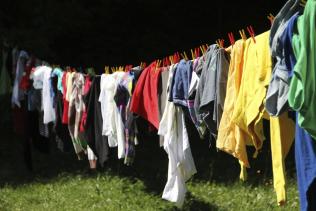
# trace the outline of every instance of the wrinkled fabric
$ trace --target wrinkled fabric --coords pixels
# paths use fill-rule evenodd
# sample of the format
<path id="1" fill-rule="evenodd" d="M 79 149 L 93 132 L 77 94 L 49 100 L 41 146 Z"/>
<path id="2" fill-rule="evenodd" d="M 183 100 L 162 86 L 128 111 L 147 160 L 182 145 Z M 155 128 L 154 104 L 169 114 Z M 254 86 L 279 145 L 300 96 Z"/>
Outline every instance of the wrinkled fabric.
<path id="1" fill-rule="evenodd" d="M 131 102 L 130 110 L 134 113 L 142 117 L 150 123 L 158 130 L 159 124 L 159 119 L 158 96 L 158 85 L 159 79 L 161 72 L 161 68 L 156 68 L 157 65 L 155 61 L 142 71 L 137 83 L 132 97 Z"/>
<path id="2" fill-rule="evenodd" d="M 226 91 L 227 76 L 229 67 L 229 57 L 224 49 L 220 49 L 217 45 L 210 46 L 205 58 L 205 62 L 202 71 L 198 87 L 194 101 L 194 105 L 196 112 L 197 118 L 201 125 L 203 125 L 203 121 L 214 138 L 217 136 L 217 131 L 222 114 L 223 107 L 225 99 Z"/>
<path id="3" fill-rule="evenodd" d="M 263 142 L 265 138 L 263 132 L 263 117 L 270 119 L 270 126 L 271 148 L 273 164 L 273 176 L 275 189 L 278 203 L 282 204 L 286 201 L 285 186 L 285 179 L 284 160 L 294 138 L 294 122 L 285 115 L 285 117 L 275 118 L 277 117 L 266 117 L 266 112 L 263 105 L 267 87 L 271 74 L 271 58 L 268 45 L 269 31 L 255 37 L 256 44 L 251 37 L 246 41 L 245 45 L 242 77 L 239 91 L 235 107 L 233 113 L 232 121 L 240 127 L 251 139 L 251 143 L 246 143 L 254 146 L 256 150 L 254 157 L 256 157 L 259 149 L 261 149 Z"/>
<path id="4" fill-rule="evenodd" d="M 62 82 L 63 75 L 64 73 L 61 68 L 54 68 L 52 74 L 52 76 L 56 76 L 58 77 L 57 88 L 61 93 L 63 93 L 63 89 Z"/>
<path id="5" fill-rule="evenodd" d="M 273 116 L 278 116 L 284 112 L 288 109 L 288 94 L 290 81 L 290 77 L 288 68 L 285 60 L 291 50 L 291 46 L 287 41 L 288 31 L 288 27 L 293 28 L 293 16 L 297 16 L 298 11 L 302 8 L 296 3 L 293 1 L 288 1 L 286 5 L 282 9 L 277 16 L 277 20 L 273 22 L 272 29 L 274 29 L 278 26 L 276 33 L 273 37 L 270 32 L 270 47 L 272 56 L 275 62 L 273 69 L 272 76 L 267 93 L 266 102 L 265 106 L 268 113 Z"/>
<path id="6" fill-rule="evenodd" d="M 69 106 L 68 117 L 69 121 L 68 123 L 68 127 L 75 151 L 80 161 L 82 159 L 82 155 L 85 151 L 87 145 L 84 133 L 80 132 L 79 128 L 80 126 L 80 122 L 82 115 L 84 105 L 83 98 L 83 94 L 84 78 L 82 74 L 78 73 L 73 73 L 73 76 L 69 82 L 71 85 L 70 84 L 71 89 L 67 90 L 67 94 L 70 90 L 71 92 L 69 95 Z"/>
<path id="7" fill-rule="evenodd" d="M 168 177 L 166 185 L 163 192 L 162 198 L 170 201 L 175 202 L 178 207 L 182 207 L 184 200 L 186 191 L 185 182 L 193 176 L 196 172 L 196 169 L 191 152 L 188 137 L 187 131 L 185 125 L 184 119 L 184 115 L 181 107 L 175 106 L 173 102 L 167 101 L 163 116 L 159 126 L 158 134 L 164 136 L 164 148 L 167 154 L 169 159 L 168 168 Z M 168 87 L 170 87 L 170 82 L 172 81 L 173 73 L 176 67 L 176 65 L 170 67 L 169 74 L 169 78 Z"/>
<path id="8" fill-rule="evenodd" d="M 242 167 L 250 167 L 247 154 L 246 147 L 246 142 L 250 143 L 250 139 L 240 127 L 232 121 L 233 119 L 232 117 L 238 95 L 241 82 L 242 75 L 243 69 L 243 63 L 244 47 L 245 43 L 242 39 L 235 42 L 234 47 L 231 52 L 231 59 L 227 81 L 226 98 L 224 105 L 224 108 L 218 131 L 218 135 L 216 143 L 217 148 L 231 154 L 235 157 L 242 162 Z"/>
<path id="9" fill-rule="evenodd" d="M 191 80 L 192 74 L 192 62 L 190 61 L 181 60 L 177 65 L 177 69 L 174 76 L 174 80 L 172 88 L 172 102 L 176 105 L 187 107 L 187 103 L 189 90 L 189 84 Z"/>
<path id="10" fill-rule="evenodd" d="M 316 33 L 316 0 L 309 0 L 306 4 L 303 15 L 297 18 L 297 28 L 294 29 L 294 34 L 292 40 L 292 45 L 297 62 L 294 67 L 294 73 L 291 80 L 289 92 L 289 103 L 290 107 L 298 112 L 298 124 L 304 129 L 315 139 L 316 137 L 316 99 L 315 95 L 316 91 L 316 59 L 315 61 L 316 53 L 316 43 L 315 39 Z"/>
<path id="11" fill-rule="evenodd" d="M 98 162 L 102 167 L 109 157 L 109 150 L 108 141 L 106 136 L 102 135 L 102 122 L 101 103 L 99 102 L 100 86 L 101 76 L 96 76 L 92 78 L 90 89 L 84 96 L 84 101 L 86 105 L 87 115 L 86 120 L 88 124 L 84 124 L 84 129 L 87 142 L 89 147 L 98 158 Z"/>
<path id="12" fill-rule="evenodd" d="M 116 72 L 112 74 L 102 74 L 100 83 L 101 87 L 101 92 L 99 98 L 101 105 L 101 109 L 102 117 L 103 121 L 102 134 L 108 136 L 108 141 L 109 147 L 118 147 L 118 158 L 120 159 L 125 157 L 125 147 L 124 130 L 124 126 L 119 110 L 116 105 L 114 98 L 118 84 L 118 83 L 123 77 L 125 73 L 123 72 Z"/>
<path id="13" fill-rule="evenodd" d="M 295 143 L 295 155 L 296 167 L 298 186 L 300 201 L 300 210 L 304 211 L 311 210 L 316 210 L 316 186 L 311 184 L 316 182 L 316 142 L 304 129 L 300 127 L 296 119 Z"/>

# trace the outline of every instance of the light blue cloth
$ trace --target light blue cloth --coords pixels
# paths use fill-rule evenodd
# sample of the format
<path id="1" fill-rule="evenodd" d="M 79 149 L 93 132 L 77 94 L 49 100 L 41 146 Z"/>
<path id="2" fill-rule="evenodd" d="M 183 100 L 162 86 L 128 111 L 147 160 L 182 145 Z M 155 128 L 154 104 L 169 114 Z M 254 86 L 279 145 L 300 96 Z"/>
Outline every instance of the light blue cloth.
<path id="1" fill-rule="evenodd" d="M 62 80 L 64 72 L 63 71 L 61 68 L 54 68 L 53 73 L 52 71 L 52 76 L 56 76 L 58 77 L 57 88 L 60 92 L 61 91 L 62 94 L 63 92 Z"/>

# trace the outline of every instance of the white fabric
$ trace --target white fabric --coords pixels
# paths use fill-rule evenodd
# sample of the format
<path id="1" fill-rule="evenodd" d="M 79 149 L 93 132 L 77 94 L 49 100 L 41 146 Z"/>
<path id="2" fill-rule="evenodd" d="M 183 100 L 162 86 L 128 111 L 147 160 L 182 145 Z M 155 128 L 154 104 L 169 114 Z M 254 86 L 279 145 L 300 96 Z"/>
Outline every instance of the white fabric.
<path id="1" fill-rule="evenodd" d="M 53 107 L 53 97 L 51 93 L 51 79 L 50 81 L 51 76 L 52 68 L 47 66 L 42 66 L 38 68 L 39 71 L 43 71 L 43 80 L 42 99 L 42 106 L 44 113 L 43 121 L 45 125 L 51 122 L 54 122 L 56 118 L 55 111 Z"/>
<path id="2" fill-rule="evenodd" d="M 189 96 L 197 89 L 199 81 L 199 78 L 196 72 L 194 72 L 193 70 L 190 84 L 189 91 Z"/>
<path id="3" fill-rule="evenodd" d="M 89 146 L 87 146 L 87 150 L 88 160 L 97 160 L 97 158 L 95 154 L 93 152 Z"/>
<path id="4" fill-rule="evenodd" d="M 36 89 L 42 89 L 43 87 L 43 81 L 45 70 L 45 68 L 41 68 L 41 65 L 40 67 L 36 67 L 34 71 L 30 74 L 30 79 L 34 80 L 33 81 L 33 87 Z"/>
<path id="5" fill-rule="evenodd" d="M 164 136 L 164 148 L 168 155 L 169 160 L 168 167 L 168 177 L 166 185 L 163 192 L 162 198 L 172 202 L 175 202 L 178 207 L 182 207 L 187 189 L 186 188 L 185 183 L 190 177 L 196 173 L 196 168 L 193 159 L 191 151 L 186 127 L 185 126 L 184 115 L 181 107 L 177 107 L 171 101 L 170 103 L 167 99 L 165 108 L 159 127 L 158 134 Z M 171 83 L 175 66 L 170 67 L 168 85 Z"/>
<path id="6" fill-rule="evenodd" d="M 103 123 L 102 130 L 102 135 L 108 136 L 109 147 L 118 147 L 118 159 L 125 158 L 125 148 L 124 127 L 123 122 L 116 104 L 114 100 L 114 96 L 116 92 L 117 86 L 119 82 L 124 76 L 125 72 L 116 72 L 112 74 L 102 74 L 101 79 L 100 87 L 101 91 L 99 96 L 99 100 L 101 104 L 101 111 Z"/>
<path id="7" fill-rule="evenodd" d="M 13 89 L 11 101 L 13 106 L 15 105 L 21 108 L 20 101 L 24 99 L 23 89 L 22 91 L 20 88 L 20 83 L 24 73 L 25 69 L 26 62 L 29 57 L 28 53 L 24 51 L 20 51 L 19 56 L 17 62 L 16 70 L 15 75 L 16 73 L 13 88 Z"/>

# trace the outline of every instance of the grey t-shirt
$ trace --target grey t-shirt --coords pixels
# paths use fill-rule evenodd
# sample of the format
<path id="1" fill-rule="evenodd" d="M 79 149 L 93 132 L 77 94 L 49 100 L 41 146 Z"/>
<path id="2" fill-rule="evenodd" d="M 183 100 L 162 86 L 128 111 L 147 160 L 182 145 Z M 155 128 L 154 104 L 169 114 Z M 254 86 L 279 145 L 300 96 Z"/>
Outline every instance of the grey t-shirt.
<path id="1" fill-rule="evenodd" d="M 217 45 L 211 45 L 208 50 L 205 56 L 205 60 L 195 98 L 194 106 L 198 122 L 202 125 L 206 125 L 209 130 L 215 138 L 217 134 L 217 129 L 219 124 L 223 109 L 224 102 L 226 94 L 226 89 L 227 77 L 229 66 L 229 57 L 224 49 L 219 49 Z"/>

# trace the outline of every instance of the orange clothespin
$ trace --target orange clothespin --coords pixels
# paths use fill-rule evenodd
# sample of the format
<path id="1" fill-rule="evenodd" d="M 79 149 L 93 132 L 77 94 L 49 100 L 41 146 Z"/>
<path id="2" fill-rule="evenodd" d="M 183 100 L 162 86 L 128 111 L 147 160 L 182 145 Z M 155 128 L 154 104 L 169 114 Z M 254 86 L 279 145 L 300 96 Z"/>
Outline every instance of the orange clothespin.
<path id="1" fill-rule="evenodd" d="M 267 17 L 269 20 L 271 25 L 272 25 L 275 17 L 270 13 L 269 14 Z"/>
<path id="2" fill-rule="evenodd" d="M 216 39 L 216 44 L 221 48 L 225 47 L 224 46 L 224 39 L 218 39 L 217 41 Z"/>
<path id="3" fill-rule="evenodd" d="M 255 44 L 256 42 L 255 37 L 255 33 L 251 25 L 248 27 L 247 26 L 247 30 L 250 35 L 252 38 Z"/>

